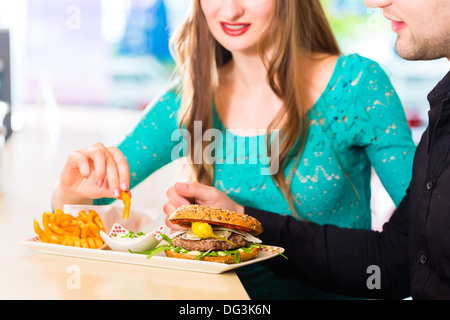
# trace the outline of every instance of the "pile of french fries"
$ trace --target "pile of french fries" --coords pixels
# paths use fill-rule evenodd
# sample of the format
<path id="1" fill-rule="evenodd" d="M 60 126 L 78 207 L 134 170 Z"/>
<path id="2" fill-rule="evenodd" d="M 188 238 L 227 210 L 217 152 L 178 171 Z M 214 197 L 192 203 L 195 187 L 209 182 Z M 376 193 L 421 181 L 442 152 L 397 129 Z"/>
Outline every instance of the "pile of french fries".
<path id="1" fill-rule="evenodd" d="M 96 249 L 101 248 L 104 243 L 100 235 L 100 230 L 106 232 L 100 217 L 96 211 L 92 210 L 88 210 L 88 212 L 81 210 L 76 218 L 74 216 L 65 213 L 61 210 L 56 209 L 55 212 L 43 212 L 42 221 L 43 228 L 40 227 L 39 222 L 34 219 L 34 229 L 35 231 L 43 242 L 48 243 L 87 248 Z"/>

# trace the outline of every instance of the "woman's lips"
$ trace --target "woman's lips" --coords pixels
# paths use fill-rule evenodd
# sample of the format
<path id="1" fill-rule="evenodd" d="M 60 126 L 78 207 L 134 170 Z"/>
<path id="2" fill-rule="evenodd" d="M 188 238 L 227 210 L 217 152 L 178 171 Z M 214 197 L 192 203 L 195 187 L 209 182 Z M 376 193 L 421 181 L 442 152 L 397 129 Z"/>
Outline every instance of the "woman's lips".
<path id="1" fill-rule="evenodd" d="M 250 27 L 251 24 L 233 24 L 229 23 L 221 22 L 221 26 L 223 30 L 227 35 L 234 36 L 239 36 L 247 32 Z"/>

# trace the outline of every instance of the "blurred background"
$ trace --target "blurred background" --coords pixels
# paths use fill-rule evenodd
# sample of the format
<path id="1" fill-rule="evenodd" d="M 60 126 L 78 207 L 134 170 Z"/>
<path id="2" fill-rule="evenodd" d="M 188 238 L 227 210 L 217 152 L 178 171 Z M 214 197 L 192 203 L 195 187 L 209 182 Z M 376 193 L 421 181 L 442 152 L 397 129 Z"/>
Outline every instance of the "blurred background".
<path id="1" fill-rule="evenodd" d="M 0 0 L 0 100 L 8 103 L 0 103 L 0 116 L 6 116 L 5 122 L 10 132 L 10 127 L 19 132 L 25 127 L 27 114 L 35 115 L 34 110 L 45 110 L 46 130 L 54 129 L 58 121 L 58 110 L 74 108 L 88 116 L 93 115 L 98 108 L 111 110 L 111 114 L 118 110 L 133 112 L 137 115 L 165 86 L 174 66 L 168 47 L 168 39 L 187 11 L 191 1 L 184 0 Z M 368 9 L 361 0 L 321 0 L 344 53 L 357 53 L 377 61 L 389 75 L 403 103 L 416 143 L 425 127 L 428 109 L 426 95 L 449 70 L 449 62 L 445 59 L 429 62 L 408 62 L 399 58 L 394 47 L 396 36 L 391 30 L 390 23 L 383 16 L 381 10 Z M 8 111 L 12 110 L 12 125 Z M 387 203 L 387 210 L 393 204 Z M 72 133 L 81 134 L 74 129 Z M 101 135 L 94 138 L 95 143 Z"/>
<path id="2" fill-rule="evenodd" d="M 174 66 L 168 47 L 168 39 L 187 11 L 190 1 L 184 0 L 0 0 L 0 29 L 9 29 L 11 46 L 11 99 L 16 104 L 54 103 L 59 106 L 78 105 L 117 108 L 141 109 L 163 89 Z M 390 24 L 382 15 L 381 11 L 365 7 L 362 0 L 321 0 L 344 53 L 358 53 L 379 62 L 390 76 L 401 98 L 413 126 L 422 126 L 426 120 L 427 107 L 426 94 L 448 70 L 448 60 L 418 63 L 401 60 L 394 50 L 395 36 L 390 28 Z"/>

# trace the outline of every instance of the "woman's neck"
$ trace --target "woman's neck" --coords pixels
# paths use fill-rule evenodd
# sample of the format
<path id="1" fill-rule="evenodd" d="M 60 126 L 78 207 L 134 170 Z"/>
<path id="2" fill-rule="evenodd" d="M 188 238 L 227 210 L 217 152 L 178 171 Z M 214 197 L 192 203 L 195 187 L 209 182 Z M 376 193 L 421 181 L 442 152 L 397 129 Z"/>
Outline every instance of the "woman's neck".
<path id="1" fill-rule="evenodd" d="M 269 88 L 267 81 L 267 71 L 266 67 L 258 54 L 253 54 L 235 53 L 230 63 L 225 66 L 222 74 L 225 78 L 224 81 L 232 80 L 234 84 L 251 92 Z"/>
<path id="2" fill-rule="evenodd" d="M 259 55 L 245 55 L 240 53 L 234 54 L 231 61 L 220 68 L 219 75 L 219 85 L 214 94 L 215 106 L 222 123 L 229 129 L 266 129 L 277 114 L 282 106 L 283 102 L 272 90 L 267 80 L 267 70 Z"/>

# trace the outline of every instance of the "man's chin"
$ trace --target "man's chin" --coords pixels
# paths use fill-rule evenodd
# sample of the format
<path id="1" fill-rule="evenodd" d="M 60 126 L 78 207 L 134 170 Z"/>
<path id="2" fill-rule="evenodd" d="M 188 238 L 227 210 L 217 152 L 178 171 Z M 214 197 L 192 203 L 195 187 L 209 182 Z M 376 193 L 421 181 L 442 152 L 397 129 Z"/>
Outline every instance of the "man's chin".
<path id="1" fill-rule="evenodd" d="M 410 61 L 424 61 L 435 60 L 448 57 L 448 52 L 445 52 L 445 50 L 440 50 L 432 45 L 418 45 L 414 43 L 407 43 L 398 38 L 396 44 L 396 50 L 398 55 L 403 59 Z"/>

